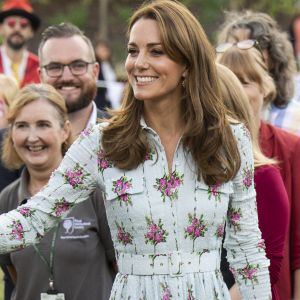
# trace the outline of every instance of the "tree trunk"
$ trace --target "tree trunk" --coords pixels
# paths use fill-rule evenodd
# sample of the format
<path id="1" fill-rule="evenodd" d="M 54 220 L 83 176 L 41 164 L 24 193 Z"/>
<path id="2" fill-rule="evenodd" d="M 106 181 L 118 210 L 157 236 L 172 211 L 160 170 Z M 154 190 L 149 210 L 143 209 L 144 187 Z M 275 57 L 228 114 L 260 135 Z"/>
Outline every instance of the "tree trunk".
<path id="1" fill-rule="evenodd" d="M 98 0 L 99 2 L 99 29 L 98 31 L 100 35 L 100 38 L 107 40 L 108 30 L 108 17 L 107 19 L 108 13 L 108 4 L 109 0 Z"/>

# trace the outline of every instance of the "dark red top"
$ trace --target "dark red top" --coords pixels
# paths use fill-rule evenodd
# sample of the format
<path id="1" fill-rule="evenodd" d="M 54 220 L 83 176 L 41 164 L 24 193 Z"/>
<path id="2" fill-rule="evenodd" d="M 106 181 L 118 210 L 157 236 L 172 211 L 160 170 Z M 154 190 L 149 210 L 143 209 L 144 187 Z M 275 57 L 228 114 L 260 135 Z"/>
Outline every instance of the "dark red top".
<path id="1" fill-rule="evenodd" d="M 282 263 L 279 279 L 276 285 L 280 295 L 281 300 L 291 299 L 292 281 L 291 276 L 293 271 L 300 268 L 300 138 L 297 136 L 281 129 L 265 123 L 262 123 L 260 129 L 260 142 L 263 152 L 269 157 L 276 158 L 279 162 L 280 172 L 289 198 L 291 213 L 291 217 L 288 232 L 285 241 L 284 257 Z"/>
<path id="2" fill-rule="evenodd" d="M 278 280 L 284 254 L 284 246 L 289 222 L 290 210 L 289 200 L 279 170 L 273 166 L 267 165 L 255 169 L 255 175 L 254 177 L 255 187 L 257 194 L 257 203 L 259 226 L 262 233 L 262 237 L 265 241 L 266 249 L 266 254 L 270 261 L 270 267 L 269 267 L 272 292 L 272 300 L 280 300 L 276 284 Z"/>

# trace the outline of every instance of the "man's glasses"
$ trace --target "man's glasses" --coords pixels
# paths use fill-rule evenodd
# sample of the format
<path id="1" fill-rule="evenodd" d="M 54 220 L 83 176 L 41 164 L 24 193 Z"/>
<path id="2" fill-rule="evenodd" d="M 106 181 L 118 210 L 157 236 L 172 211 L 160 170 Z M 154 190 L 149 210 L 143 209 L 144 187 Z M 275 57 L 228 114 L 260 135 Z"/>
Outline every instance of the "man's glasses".
<path id="1" fill-rule="evenodd" d="M 90 64 L 94 64 L 94 62 L 87 62 L 79 60 L 72 62 L 68 64 L 54 63 L 50 63 L 41 67 L 45 69 L 47 75 L 54 78 L 59 77 L 63 74 L 65 66 L 66 67 L 68 67 L 73 76 L 79 76 L 84 75 L 87 71 L 88 65 Z"/>
<path id="2" fill-rule="evenodd" d="M 21 28 L 24 29 L 28 27 L 29 25 L 29 20 L 28 20 L 24 18 L 18 19 L 11 17 L 7 18 L 6 18 L 4 22 L 10 27 L 13 28 L 15 27 L 17 23 L 18 23 Z"/>

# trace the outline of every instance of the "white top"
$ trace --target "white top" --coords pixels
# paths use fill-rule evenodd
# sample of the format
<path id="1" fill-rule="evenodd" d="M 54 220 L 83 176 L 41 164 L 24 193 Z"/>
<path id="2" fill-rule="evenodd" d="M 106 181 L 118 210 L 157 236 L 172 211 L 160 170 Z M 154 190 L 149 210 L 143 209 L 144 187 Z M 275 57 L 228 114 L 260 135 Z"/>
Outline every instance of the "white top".
<path id="1" fill-rule="evenodd" d="M 14 77 L 14 75 L 11 66 L 12 63 L 10 59 L 7 55 L 3 46 L 1 48 L 0 46 L 1 57 L 2 55 L 3 70 L 5 75 Z M 22 81 L 24 77 L 27 64 L 28 52 L 29 51 L 25 50 L 24 49 L 22 59 L 19 65 L 18 71 L 19 75 L 20 82 Z"/>

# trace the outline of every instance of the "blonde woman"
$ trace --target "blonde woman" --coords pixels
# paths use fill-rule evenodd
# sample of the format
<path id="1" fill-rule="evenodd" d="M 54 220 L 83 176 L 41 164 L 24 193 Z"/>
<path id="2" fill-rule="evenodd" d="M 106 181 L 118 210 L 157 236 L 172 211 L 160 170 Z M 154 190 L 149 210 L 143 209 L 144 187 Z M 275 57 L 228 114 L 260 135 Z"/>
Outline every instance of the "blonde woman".
<path id="1" fill-rule="evenodd" d="M 268 268 L 269 262 L 263 249 L 258 247 L 261 236 L 258 226 L 253 178 L 253 163 L 251 143 L 242 124 L 230 125 L 220 94 L 214 52 L 199 22 L 185 6 L 177 1 L 163 0 L 146 2 L 132 16 L 129 23 L 127 49 L 128 53 L 125 65 L 128 77 L 128 84 L 121 107 L 106 123 L 97 125 L 84 131 L 66 154 L 60 166 L 54 173 L 46 187 L 25 205 L 10 213 L 0 216 L 0 251 L 8 251 L 37 241 L 37 232 L 42 235 L 57 222 L 57 212 L 63 196 L 66 202 L 60 213 L 64 215 L 76 204 L 87 199 L 96 187 L 100 187 L 104 193 L 107 216 L 117 257 L 119 271 L 114 282 L 110 299 L 118 300 L 125 299 L 137 300 L 141 299 L 164 300 L 200 299 L 211 300 L 217 298 L 229 300 L 230 296 L 220 271 L 220 253 L 225 222 L 227 232 L 225 244 L 228 251 L 230 264 L 236 271 L 240 290 L 245 299 L 269 299 L 271 295 Z M 16 220 L 20 220 L 22 228 L 18 227 L 20 240 L 12 235 Z M 21 215 L 25 206 L 30 211 L 31 217 Z"/>
<path id="2" fill-rule="evenodd" d="M 114 261 L 113 249 L 104 209 L 101 193 L 97 192 L 90 199 L 74 208 L 67 217 L 61 219 L 61 213 L 67 205 L 61 196 L 56 212 L 59 222 L 52 231 L 45 235 L 39 244 L 10 254 L 0 256 L 0 263 L 7 266 L 15 285 L 12 298 L 16 300 L 31 300 L 46 297 L 47 291 L 60 293 L 60 299 L 67 299 L 78 300 L 87 299 L 91 300 L 108 299 L 112 284 L 112 279 L 107 261 Z M 0 212 L 5 213 L 26 202 L 32 196 L 39 192 L 48 181 L 52 173 L 59 165 L 72 141 L 71 131 L 64 99 L 52 86 L 43 84 L 34 84 L 26 86 L 18 92 L 10 107 L 8 118 L 10 128 L 4 141 L 2 157 L 6 166 L 11 169 L 18 169 L 23 166 L 21 177 L 6 187 L 0 194 Z M 29 217 L 29 212 L 25 208 L 22 212 L 24 217 Z M 14 230 L 14 238 L 21 239 L 20 234 Z"/>
<path id="3" fill-rule="evenodd" d="M 291 216 L 291 220 L 288 233 L 285 242 L 285 250 L 278 285 L 279 294 L 282 299 L 289 299 L 292 285 L 294 288 L 294 297 L 299 299 L 300 295 L 300 204 L 299 200 L 300 196 L 299 176 L 300 160 L 300 138 L 290 133 L 266 123 L 260 120 L 261 110 L 271 102 L 276 92 L 273 79 L 268 72 L 265 60 L 260 50 L 260 45 L 254 40 L 249 40 L 238 43 L 230 43 L 222 44 L 218 51 L 217 60 L 232 70 L 239 79 L 242 84 L 250 102 L 255 110 L 255 119 L 259 127 L 259 139 L 261 148 L 264 154 L 268 157 L 277 159 L 279 163 L 278 165 L 290 200 Z M 244 44 L 248 44 L 247 48 Z"/>
<path id="4" fill-rule="evenodd" d="M 290 216 L 290 208 L 288 196 L 281 176 L 275 160 L 268 158 L 261 152 L 259 144 L 259 123 L 254 115 L 256 103 L 252 102 L 250 104 L 241 84 L 237 78 L 230 69 L 222 65 L 218 64 L 217 68 L 220 81 L 221 92 L 225 104 L 228 110 L 228 115 L 234 119 L 238 120 L 246 125 L 250 132 L 253 146 L 254 166 L 255 167 L 254 180 L 256 190 L 259 226 L 264 241 L 260 246 L 265 246 L 267 256 L 270 260 L 270 267 L 269 267 L 272 291 L 272 300 L 279 300 L 278 291 L 275 284 L 278 280 L 284 253 L 284 245 L 287 234 Z M 224 257 L 222 264 L 223 277 L 230 281 L 230 274 L 228 275 L 229 270 Z M 240 299 L 236 285 L 230 289 L 232 299 Z"/>

